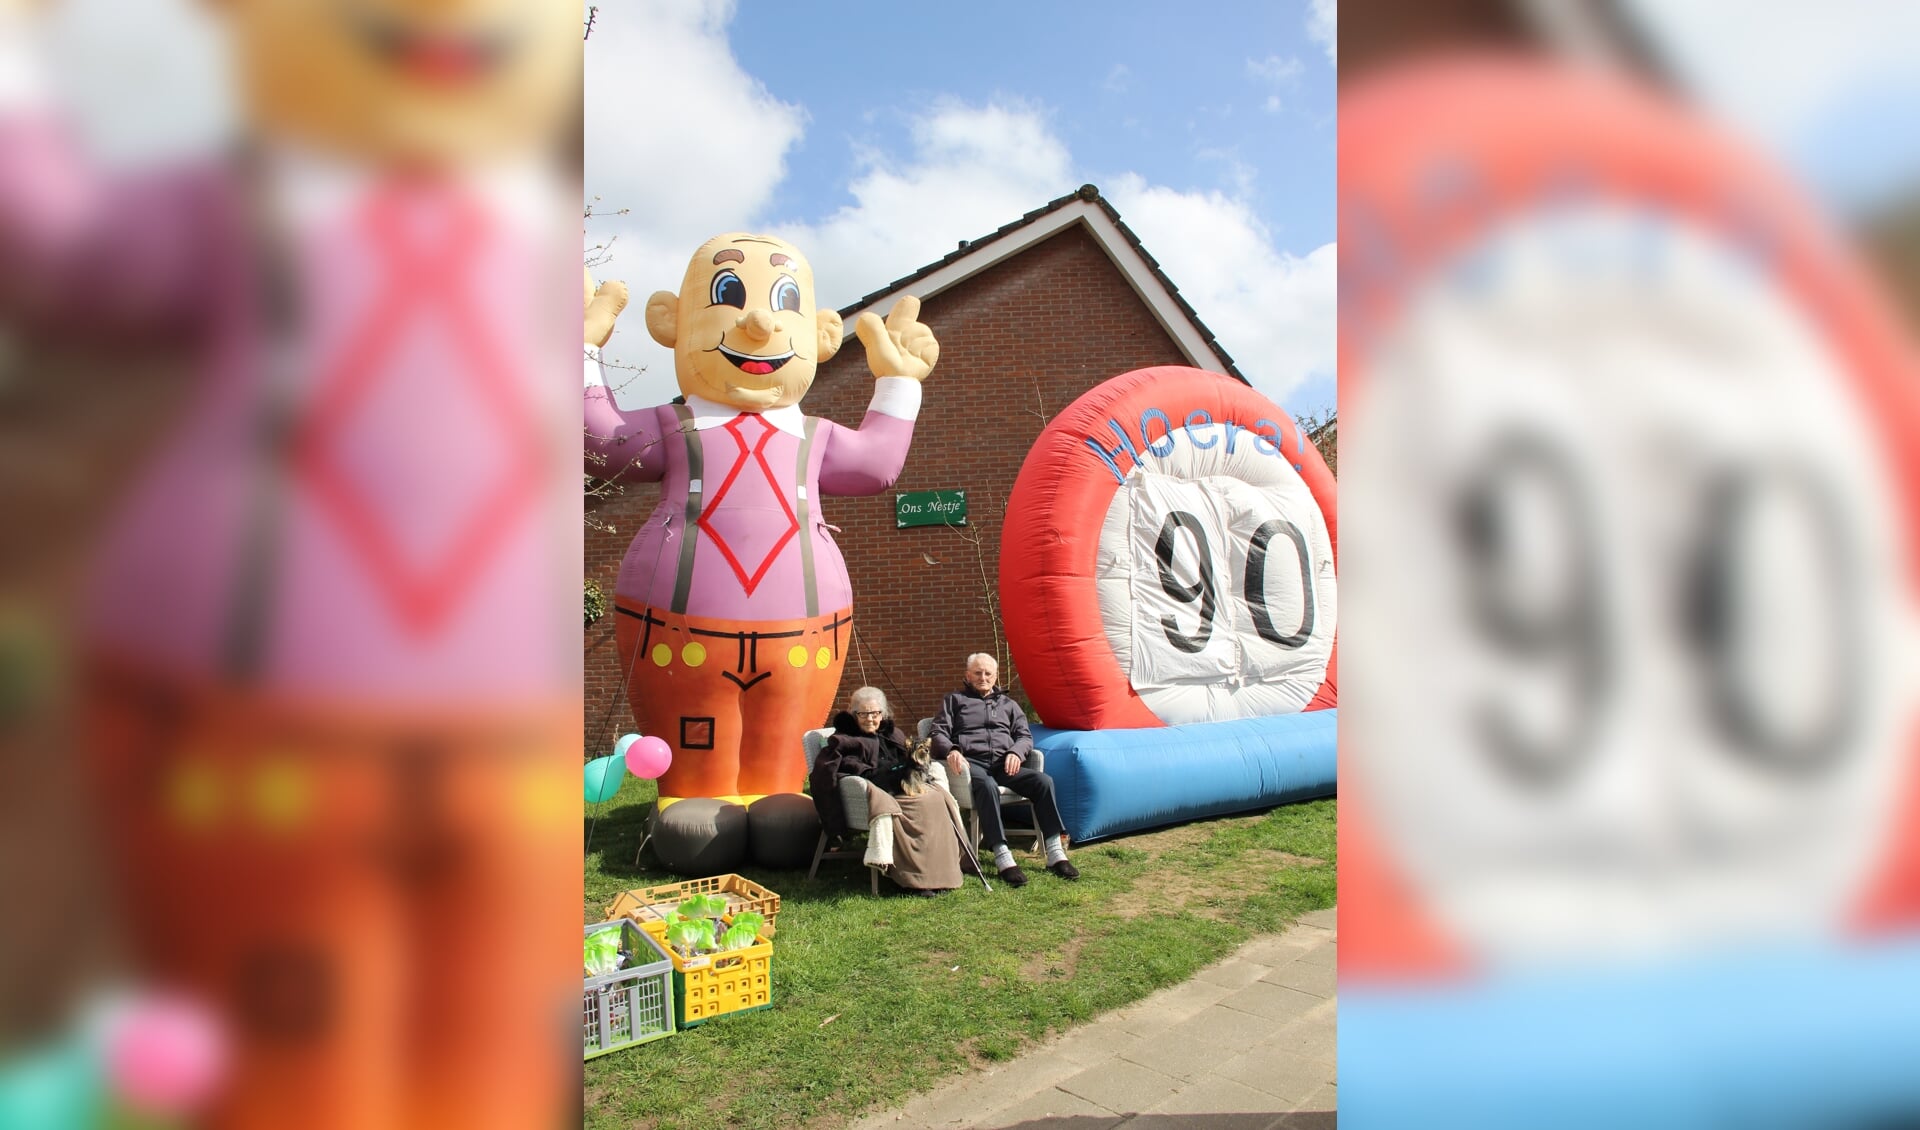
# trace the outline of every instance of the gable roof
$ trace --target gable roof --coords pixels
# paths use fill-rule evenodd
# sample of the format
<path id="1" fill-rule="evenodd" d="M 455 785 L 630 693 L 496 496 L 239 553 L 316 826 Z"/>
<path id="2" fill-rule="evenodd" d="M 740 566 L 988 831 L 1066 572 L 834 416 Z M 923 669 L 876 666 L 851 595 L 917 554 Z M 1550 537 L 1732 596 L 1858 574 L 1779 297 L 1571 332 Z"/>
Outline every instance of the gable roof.
<path id="1" fill-rule="evenodd" d="M 979 239 L 965 241 L 945 257 L 868 294 L 839 311 L 849 325 L 862 312 L 871 310 L 884 317 L 887 305 L 899 294 L 911 291 L 926 300 L 1076 224 L 1082 226 L 1123 275 L 1191 365 L 1250 383 L 1119 214 L 1093 184 L 1084 184 L 1074 193 L 1062 196 Z"/>

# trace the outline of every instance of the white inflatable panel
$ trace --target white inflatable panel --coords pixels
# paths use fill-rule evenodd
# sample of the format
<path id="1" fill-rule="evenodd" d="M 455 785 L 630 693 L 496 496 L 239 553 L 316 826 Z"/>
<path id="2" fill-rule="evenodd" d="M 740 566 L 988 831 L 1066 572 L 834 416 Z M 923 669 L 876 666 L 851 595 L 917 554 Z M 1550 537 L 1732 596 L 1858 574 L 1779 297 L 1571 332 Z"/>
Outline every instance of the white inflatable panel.
<path id="1" fill-rule="evenodd" d="M 1105 634 L 1134 690 L 1158 718 L 1170 725 L 1297 712 L 1309 702 L 1324 679 L 1334 640 L 1337 597 L 1331 543 L 1324 518 L 1299 475 L 1271 439 L 1239 427 L 1207 424 L 1176 428 L 1159 437 L 1114 495 L 1101 528 L 1096 587 Z"/>

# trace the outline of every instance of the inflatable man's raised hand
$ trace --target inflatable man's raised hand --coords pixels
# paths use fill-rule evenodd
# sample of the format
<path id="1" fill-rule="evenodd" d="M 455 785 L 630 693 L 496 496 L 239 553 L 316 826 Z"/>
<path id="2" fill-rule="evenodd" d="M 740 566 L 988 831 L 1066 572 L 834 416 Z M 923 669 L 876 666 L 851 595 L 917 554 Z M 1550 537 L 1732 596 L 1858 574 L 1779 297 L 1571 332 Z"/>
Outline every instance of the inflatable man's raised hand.
<path id="1" fill-rule="evenodd" d="M 673 763 L 661 780 L 654 844 L 667 866 L 691 874 L 734 867 L 752 831 L 756 858 L 773 866 L 793 859 L 772 842 L 794 843 L 787 820 L 805 819 L 812 805 L 797 797 L 806 773 L 799 738 L 830 711 L 850 637 L 853 598 L 845 565 L 820 510 L 821 496 L 875 494 L 891 486 L 905 461 L 925 379 L 939 351 L 913 297 L 902 297 L 884 322 L 869 312 L 855 325 L 877 384 L 868 412 L 858 430 L 805 415 L 799 405 L 821 364 L 839 349 L 843 328 L 837 312 L 817 309 L 811 267 L 795 247 L 775 238 L 734 233 L 707 240 L 692 257 L 678 293 L 657 292 L 646 302 L 646 326 L 655 340 L 672 349 L 684 402 L 625 412 L 590 374 L 586 397 L 589 473 L 664 482 L 661 501 L 628 548 L 616 587 L 617 641 L 637 722 L 673 746 Z"/>
<path id="2" fill-rule="evenodd" d="M 577 324 L 577 189 L 552 166 L 555 134 L 577 111 L 581 49 L 577 9 L 539 0 L 220 0 L 245 136 L 232 155 L 122 176 L 103 176 L 85 163 L 33 75 L 29 2 L 0 0 L 0 315 L 58 338 L 158 333 L 191 343 L 201 379 L 108 529 L 93 565 L 82 629 L 90 760 L 123 890 L 109 899 L 146 976 L 208 1004 L 235 1051 L 230 1083 L 211 1111 L 216 1126 L 537 1126 L 577 1107 L 550 1024 L 573 990 L 563 957 L 574 949 L 579 674 L 574 623 L 580 537 L 571 394 L 556 391 L 553 369 L 570 372 Z"/>

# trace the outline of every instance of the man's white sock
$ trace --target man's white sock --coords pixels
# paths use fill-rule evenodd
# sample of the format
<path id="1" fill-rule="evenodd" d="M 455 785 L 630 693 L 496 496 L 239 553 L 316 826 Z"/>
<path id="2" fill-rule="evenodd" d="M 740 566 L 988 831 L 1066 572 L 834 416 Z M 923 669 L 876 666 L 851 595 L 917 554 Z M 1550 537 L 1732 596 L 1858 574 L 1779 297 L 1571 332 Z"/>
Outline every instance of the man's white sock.
<path id="1" fill-rule="evenodd" d="M 1015 859 L 1008 846 L 1003 843 L 994 849 L 993 859 L 996 870 L 1004 870 L 1015 865 Z"/>
<path id="2" fill-rule="evenodd" d="M 1056 835 L 1045 838 L 1045 858 L 1048 866 L 1065 861 L 1067 857 L 1061 836 Z"/>

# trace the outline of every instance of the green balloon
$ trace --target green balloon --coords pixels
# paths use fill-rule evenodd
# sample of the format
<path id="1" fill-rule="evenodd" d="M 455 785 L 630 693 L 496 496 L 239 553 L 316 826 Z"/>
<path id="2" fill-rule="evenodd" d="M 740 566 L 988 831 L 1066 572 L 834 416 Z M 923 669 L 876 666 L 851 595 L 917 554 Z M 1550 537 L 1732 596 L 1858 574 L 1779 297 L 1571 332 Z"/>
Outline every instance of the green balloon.
<path id="1" fill-rule="evenodd" d="M 623 759 L 617 756 L 608 756 L 586 762 L 584 772 L 584 795 L 587 803 L 600 803 L 611 800 L 616 796 L 624 782 L 626 771 Z"/>
<path id="2" fill-rule="evenodd" d="M 62 1127 L 99 1125 L 102 1115 L 101 1102 L 106 1083 L 101 1073 L 98 1050 L 79 1040 L 69 1039 L 59 1046 L 37 1049 L 20 1058 L 9 1057 L 0 1063 L 0 1125 Z"/>

